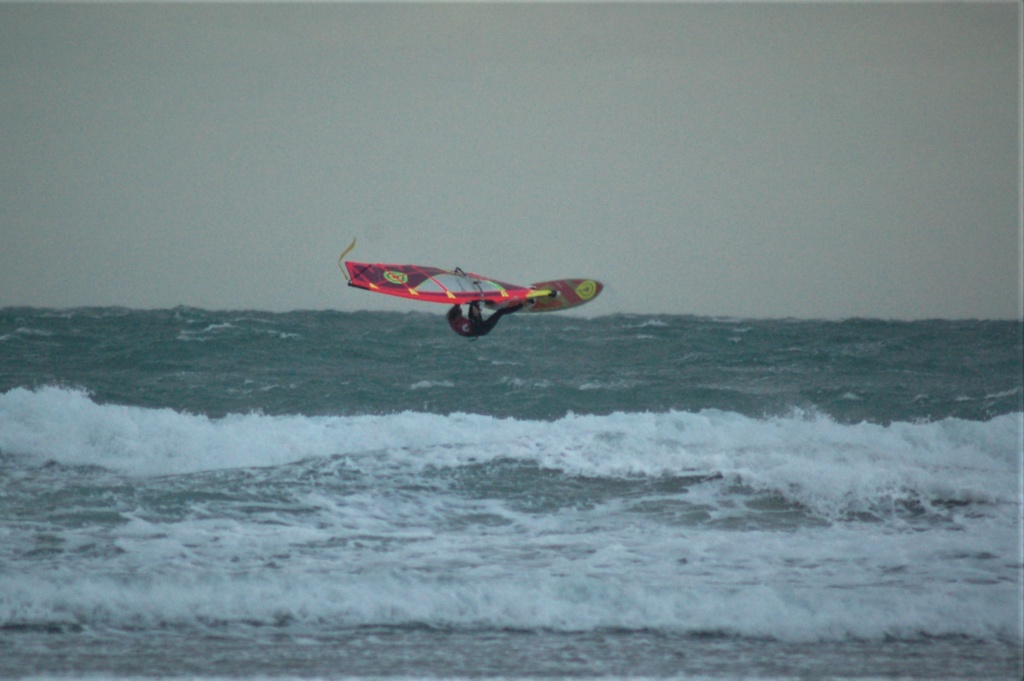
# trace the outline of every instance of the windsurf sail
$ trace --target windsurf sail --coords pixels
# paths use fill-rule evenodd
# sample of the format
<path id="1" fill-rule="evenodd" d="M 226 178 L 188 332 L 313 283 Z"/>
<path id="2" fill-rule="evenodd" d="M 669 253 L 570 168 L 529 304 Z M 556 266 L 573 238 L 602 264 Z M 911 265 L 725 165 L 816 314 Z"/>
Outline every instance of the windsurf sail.
<path id="1" fill-rule="evenodd" d="M 550 291 L 506 283 L 457 269 L 447 270 L 435 267 L 401 264 L 368 263 L 344 261 L 344 270 L 351 286 L 379 293 L 411 299 L 452 305 L 475 301 L 512 304 L 516 302 L 551 295 Z"/>

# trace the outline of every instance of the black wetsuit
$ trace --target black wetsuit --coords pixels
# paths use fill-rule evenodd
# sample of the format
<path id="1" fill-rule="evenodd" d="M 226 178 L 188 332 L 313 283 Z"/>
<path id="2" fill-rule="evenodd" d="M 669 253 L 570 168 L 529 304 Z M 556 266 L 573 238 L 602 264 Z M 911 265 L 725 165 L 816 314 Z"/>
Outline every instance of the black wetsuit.
<path id="1" fill-rule="evenodd" d="M 463 316 L 460 305 L 454 305 L 449 311 L 447 316 L 449 324 L 454 331 L 460 335 L 471 338 L 485 335 L 493 329 L 502 316 L 515 312 L 523 307 L 523 303 L 497 310 L 485 320 L 480 313 L 478 303 L 470 303 L 470 316 Z"/>

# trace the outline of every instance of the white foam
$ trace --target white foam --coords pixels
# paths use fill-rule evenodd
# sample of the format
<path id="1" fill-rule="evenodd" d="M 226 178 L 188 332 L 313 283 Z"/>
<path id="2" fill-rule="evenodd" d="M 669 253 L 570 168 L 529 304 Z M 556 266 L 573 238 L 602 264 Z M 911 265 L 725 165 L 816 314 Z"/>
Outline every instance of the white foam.
<path id="1" fill-rule="evenodd" d="M 215 419 L 168 410 L 98 404 L 82 391 L 45 387 L 0 394 L 0 448 L 6 456 L 103 466 L 129 478 L 300 462 L 339 464 L 337 478 L 289 485 L 281 498 L 275 471 L 245 471 L 245 502 L 193 502 L 185 515 L 120 506 L 118 522 L 57 527 L 65 551 L 51 561 L 24 557 L 38 539 L 37 527 L 5 526 L 0 623 L 65 622 L 100 628 L 208 627 L 223 623 L 329 627 L 418 624 L 576 631 L 615 628 L 721 633 L 804 641 L 953 635 L 1019 641 L 1020 414 L 989 421 L 842 425 L 812 414 L 758 420 L 727 412 L 573 415 L 551 422 L 416 413 L 342 417 L 236 415 Z M 632 509 L 629 495 L 567 503 L 542 511 L 524 510 L 506 499 L 462 493 L 442 469 L 498 459 L 522 460 L 572 476 L 622 479 L 715 472 L 723 477 L 675 494 L 675 500 L 708 507 L 710 513 L 740 512 L 751 495 L 733 493 L 736 483 L 799 503 L 825 520 L 771 530 L 671 523 Z M 924 529 L 892 521 L 848 521 L 848 514 L 866 510 L 883 517 L 885 507 L 907 499 L 923 504 L 965 501 Z M 265 481 L 275 488 L 272 498 L 248 500 Z M 376 477 L 369 488 L 348 485 L 361 474 Z M 105 550 L 100 560 L 75 546 Z M 175 483 L 142 479 L 147 489 Z M 653 491 L 645 501 L 661 502 L 667 493 Z"/>
<path id="2" fill-rule="evenodd" d="M 828 518 L 870 510 L 905 501 L 977 502 L 1018 505 L 1024 415 L 1004 415 L 985 422 L 950 419 L 932 423 L 838 424 L 824 416 L 799 414 L 760 420 L 722 411 L 569 415 L 556 421 L 528 421 L 467 414 L 441 415 L 409 412 L 387 415 L 321 417 L 236 414 L 217 419 L 170 410 L 98 404 L 82 391 L 47 386 L 38 390 L 14 389 L 0 396 L 0 451 L 70 465 L 98 465 L 129 475 L 150 476 L 232 468 L 276 466 L 306 459 L 345 455 L 362 467 L 441 467 L 504 458 L 526 460 L 574 475 L 618 477 L 717 473 L 758 490 L 773 491 Z"/>
<path id="3" fill-rule="evenodd" d="M 625 328 L 640 328 L 663 327 L 667 327 L 670 325 L 661 319 L 651 319 L 638 323 L 633 323 L 625 325 Z"/>
<path id="4" fill-rule="evenodd" d="M 187 329 L 180 331 L 177 340 L 179 341 L 192 342 L 196 341 L 205 342 L 221 332 L 227 330 L 236 328 L 234 325 L 228 322 L 211 324 L 201 330 L 191 330 Z"/>
<path id="5" fill-rule="evenodd" d="M 448 380 L 435 381 L 427 380 L 423 380 L 415 383 L 410 386 L 410 390 L 417 390 L 439 388 L 451 388 L 456 387 L 454 383 Z"/>
<path id="6" fill-rule="evenodd" d="M 951 635 L 1010 641 L 1021 639 L 1015 586 L 985 583 L 975 567 L 962 564 L 953 568 L 928 562 L 941 557 L 935 537 L 881 534 L 862 528 L 848 531 L 809 532 L 805 535 L 704 533 L 686 538 L 652 537 L 653 545 L 624 533 L 590 538 L 592 551 L 572 560 L 553 554 L 547 563 L 470 561 L 465 553 L 453 556 L 443 554 L 448 537 L 422 547 L 418 541 L 383 555 L 364 558 L 354 553 L 336 564 L 288 562 L 260 569 L 234 568 L 229 561 L 211 562 L 201 552 L 186 561 L 176 550 L 175 539 L 149 540 L 142 570 L 130 565 L 121 574 L 8 573 L 0 603 L 0 623 L 48 622 L 119 628 L 203 627 L 227 624 L 251 624 L 332 627 L 426 624 L 430 626 L 575 631 L 606 629 L 652 629 L 683 633 L 715 633 L 796 641 L 899 638 Z M 266 550 L 250 535 L 224 552 Z M 268 529 L 282 534 L 268 544 L 280 552 L 287 549 L 282 527 Z M 223 526 L 218 536 L 230 538 L 238 528 Z M 901 578 L 886 577 L 886 570 L 903 569 Z"/>

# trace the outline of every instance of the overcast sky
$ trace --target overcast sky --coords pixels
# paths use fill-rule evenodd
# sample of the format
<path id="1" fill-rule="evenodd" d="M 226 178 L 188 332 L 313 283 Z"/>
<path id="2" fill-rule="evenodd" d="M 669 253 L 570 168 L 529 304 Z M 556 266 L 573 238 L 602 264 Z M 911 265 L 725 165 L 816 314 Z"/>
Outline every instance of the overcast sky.
<path id="1" fill-rule="evenodd" d="M 580 276 L 602 279 L 607 290 L 585 310 L 592 315 L 625 311 L 758 317 L 1013 318 L 1021 311 L 1020 2 L 1007 2 L 954 4 L 556 4 L 0 5 L 0 305 L 332 309 L 444 310 L 345 287 L 335 260 L 354 235 L 360 240 L 350 259 L 464 268 L 514 283 Z"/>

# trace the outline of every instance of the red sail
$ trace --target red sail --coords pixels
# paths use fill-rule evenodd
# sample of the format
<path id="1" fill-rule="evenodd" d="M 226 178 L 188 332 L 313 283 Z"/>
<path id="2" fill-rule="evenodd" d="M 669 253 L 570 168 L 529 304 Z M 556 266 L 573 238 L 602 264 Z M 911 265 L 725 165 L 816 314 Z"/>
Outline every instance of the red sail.
<path id="1" fill-rule="evenodd" d="M 536 292 L 531 288 L 502 282 L 459 270 L 451 271 L 438 268 L 411 265 L 350 262 L 346 260 L 345 265 L 349 278 L 349 285 L 376 292 L 411 299 L 446 304 L 467 303 L 475 300 L 494 303 L 513 303 L 518 300 L 525 300 Z"/>

